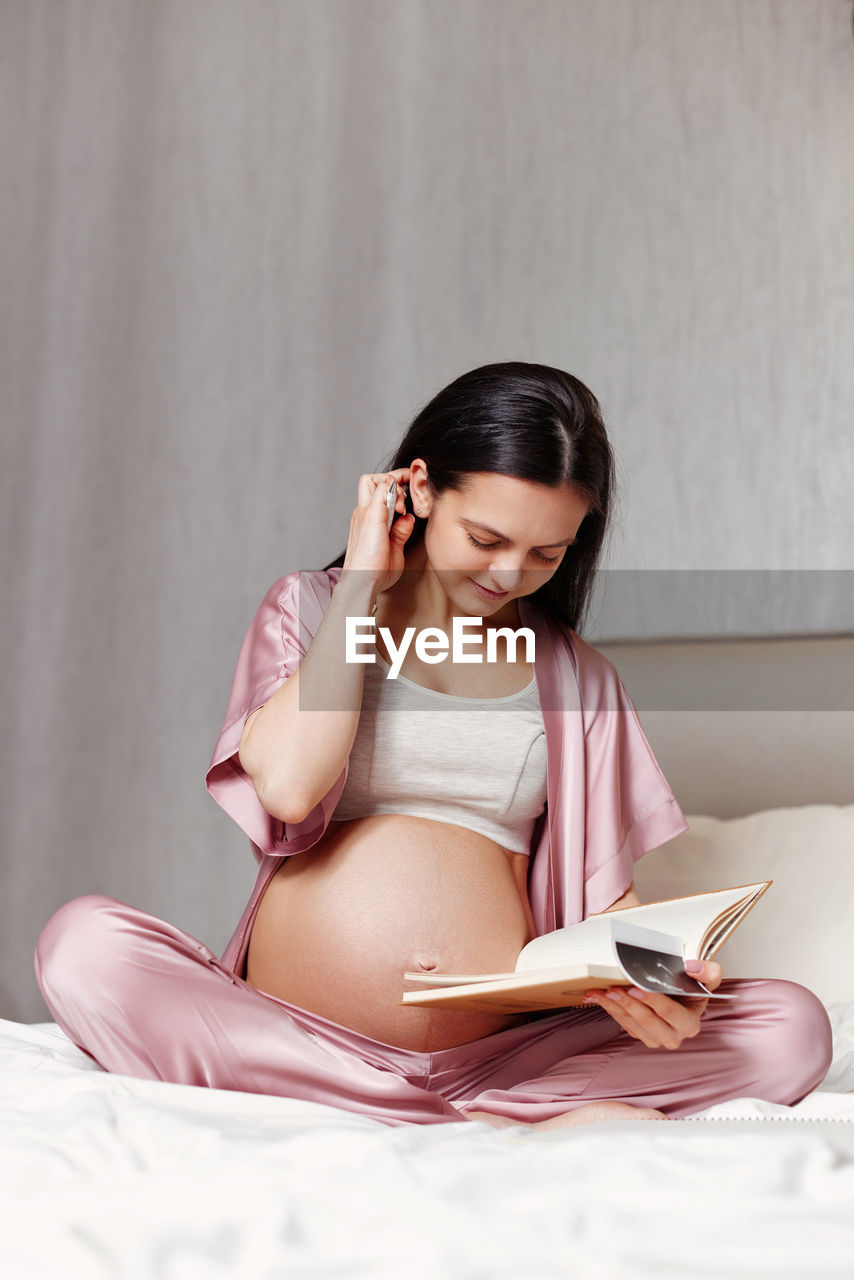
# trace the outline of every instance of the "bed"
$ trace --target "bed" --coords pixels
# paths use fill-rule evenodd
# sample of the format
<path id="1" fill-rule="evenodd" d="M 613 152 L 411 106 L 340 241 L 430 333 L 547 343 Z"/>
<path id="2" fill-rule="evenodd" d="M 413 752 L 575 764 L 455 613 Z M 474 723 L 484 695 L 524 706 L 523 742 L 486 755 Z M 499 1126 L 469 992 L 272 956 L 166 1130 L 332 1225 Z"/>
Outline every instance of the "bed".
<path id="1" fill-rule="evenodd" d="M 0 1120 L 3 1136 L 3 1264 L 8 1276 L 150 1277 L 157 1280 L 274 1277 L 500 1278 L 722 1276 L 805 1277 L 854 1275 L 854 986 L 849 935 L 851 860 L 854 849 L 854 805 L 801 805 L 728 820 L 689 814 L 689 831 L 640 860 L 636 882 L 642 900 L 770 879 L 773 886 L 718 955 L 727 976 L 783 976 L 812 987 L 829 1010 L 834 1032 L 834 1063 L 818 1088 L 792 1108 L 742 1096 L 678 1121 L 610 1121 L 539 1134 L 518 1125 L 499 1130 L 483 1123 L 394 1128 L 319 1104 L 155 1082 L 104 1073 L 51 1022 L 25 1024 L 0 1019 Z"/>

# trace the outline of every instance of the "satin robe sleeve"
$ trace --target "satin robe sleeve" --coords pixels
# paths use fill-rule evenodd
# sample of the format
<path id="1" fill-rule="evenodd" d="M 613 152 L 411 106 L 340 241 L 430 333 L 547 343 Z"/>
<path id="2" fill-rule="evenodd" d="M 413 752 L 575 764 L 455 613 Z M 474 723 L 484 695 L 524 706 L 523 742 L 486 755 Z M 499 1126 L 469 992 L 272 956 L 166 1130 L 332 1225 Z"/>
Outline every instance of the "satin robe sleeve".
<path id="1" fill-rule="evenodd" d="M 207 791 L 251 839 L 257 862 L 265 855 L 280 856 L 302 851 L 316 841 L 325 830 L 344 787 L 349 761 L 327 794 L 300 823 L 285 823 L 269 815 L 260 804 L 253 784 L 240 765 L 237 751 L 244 724 L 250 713 L 264 705 L 289 676 L 297 670 L 308 649 L 330 599 L 336 575 L 323 571 L 305 572 L 295 571 L 278 580 L 265 595 L 241 644 L 224 721 L 205 778 Z"/>
<path id="2" fill-rule="evenodd" d="M 584 914 L 603 911 L 619 899 L 632 884 L 635 864 L 643 855 L 687 830 L 689 826 L 656 759 L 642 727 L 635 704 L 613 665 L 598 652 L 595 672 L 586 669 L 584 708 L 585 805 L 587 820 L 584 877 Z"/>
<path id="3" fill-rule="evenodd" d="M 542 669 L 546 736 L 549 749 L 549 798 L 546 812 L 537 821 L 532 837 L 529 897 L 539 933 L 581 921 L 589 915 L 606 910 L 624 894 L 633 881 L 635 864 L 643 855 L 685 831 L 689 826 L 656 760 L 631 698 L 611 661 L 571 630 L 546 627 L 536 639 Z"/>

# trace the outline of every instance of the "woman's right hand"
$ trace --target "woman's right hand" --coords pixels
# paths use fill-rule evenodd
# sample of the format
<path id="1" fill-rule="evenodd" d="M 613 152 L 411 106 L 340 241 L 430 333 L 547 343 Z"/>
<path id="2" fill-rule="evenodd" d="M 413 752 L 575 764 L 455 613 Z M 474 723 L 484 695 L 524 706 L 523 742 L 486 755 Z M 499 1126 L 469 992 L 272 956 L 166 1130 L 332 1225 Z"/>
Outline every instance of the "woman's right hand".
<path id="1" fill-rule="evenodd" d="M 401 576 L 405 563 L 403 548 L 415 525 L 415 515 L 396 515 L 391 529 L 387 532 L 387 513 L 386 498 L 393 478 L 397 481 L 398 489 L 394 510 L 401 514 L 405 509 L 405 500 L 402 486 L 409 481 L 410 468 L 400 468 L 386 473 L 364 474 L 360 476 L 358 488 L 358 502 L 351 516 L 348 542 L 342 571 L 353 569 L 368 575 L 376 585 L 377 594 L 389 589 Z"/>

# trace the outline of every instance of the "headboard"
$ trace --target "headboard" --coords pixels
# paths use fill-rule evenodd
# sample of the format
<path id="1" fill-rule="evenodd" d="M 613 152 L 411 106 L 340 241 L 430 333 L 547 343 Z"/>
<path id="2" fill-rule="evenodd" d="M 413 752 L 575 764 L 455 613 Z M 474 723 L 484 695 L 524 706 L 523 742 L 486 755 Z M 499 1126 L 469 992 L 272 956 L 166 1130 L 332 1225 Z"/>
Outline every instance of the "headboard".
<path id="1" fill-rule="evenodd" d="M 816 803 L 851 804 L 854 800 L 854 634 L 812 637 L 591 643 L 614 663 L 638 711 L 643 728 L 683 811 L 729 819 L 767 808 Z"/>

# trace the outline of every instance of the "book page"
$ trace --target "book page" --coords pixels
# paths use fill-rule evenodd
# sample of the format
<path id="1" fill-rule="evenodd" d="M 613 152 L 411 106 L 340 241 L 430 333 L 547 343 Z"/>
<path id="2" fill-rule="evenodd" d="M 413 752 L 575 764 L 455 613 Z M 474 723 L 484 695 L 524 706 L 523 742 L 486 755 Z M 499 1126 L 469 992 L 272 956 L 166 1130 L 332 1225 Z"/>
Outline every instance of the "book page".
<path id="1" fill-rule="evenodd" d="M 614 956 L 611 939 L 611 924 L 608 914 L 591 916 L 583 921 L 548 933 L 531 940 L 520 952 L 515 968 L 515 973 L 527 973 L 532 971 L 567 967 L 576 964 L 614 964 Z"/>
<path id="2" fill-rule="evenodd" d="M 613 963 L 609 919 L 616 918 L 678 937 L 684 940 L 686 958 L 697 956 L 705 933 L 722 912 L 732 909 L 745 900 L 756 896 L 756 891 L 764 888 L 769 882 L 742 886 L 656 902 L 591 916 L 581 922 L 561 928 L 531 940 L 520 952 L 515 969 L 519 973 L 580 963 Z"/>
<path id="3" fill-rule="evenodd" d="M 750 911 L 773 882 L 768 880 L 752 887 L 754 891 L 712 923 L 703 942 L 702 958 L 707 959 L 714 955 L 719 948 Z"/>

